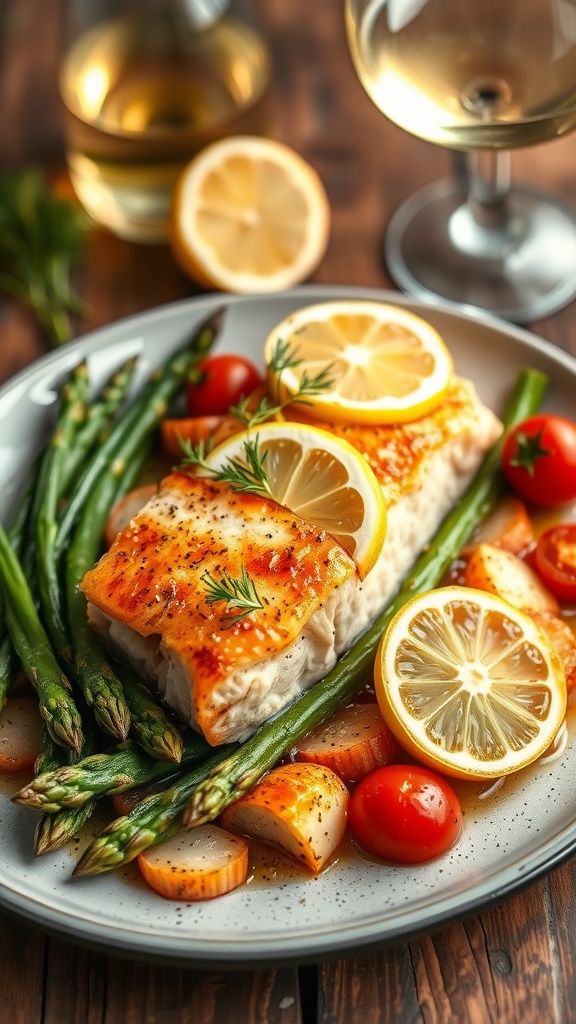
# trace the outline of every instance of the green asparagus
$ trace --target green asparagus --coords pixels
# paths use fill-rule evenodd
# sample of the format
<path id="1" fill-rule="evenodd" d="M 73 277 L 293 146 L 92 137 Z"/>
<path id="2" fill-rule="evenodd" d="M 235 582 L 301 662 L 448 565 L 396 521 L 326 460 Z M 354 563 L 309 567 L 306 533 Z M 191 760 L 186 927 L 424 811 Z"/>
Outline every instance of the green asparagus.
<path id="1" fill-rule="evenodd" d="M 17 557 L 21 559 L 23 550 L 28 546 L 30 539 L 27 533 L 34 492 L 33 481 L 39 463 L 36 463 L 31 478 L 21 495 L 6 531 L 8 539 Z M 4 705 L 13 681 L 18 669 L 18 659 L 8 632 L 5 616 L 0 619 L 0 710 Z M 2 594 L 0 588 L 0 614 L 3 607 Z"/>
<path id="2" fill-rule="evenodd" d="M 131 717 L 122 684 L 108 658 L 103 642 L 88 625 L 86 599 L 79 587 L 82 577 L 97 559 L 107 516 L 122 483 L 123 467 L 117 465 L 101 476 L 96 483 L 89 502 L 83 508 L 66 557 L 66 581 L 68 624 L 72 642 L 75 672 L 85 699 L 100 727 L 107 733 L 123 741 L 128 735 Z"/>
<path id="3" fill-rule="evenodd" d="M 55 548 L 57 529 L 58 505 L 62 491 L 62 480 L 66 461 L 79 425 L 85 419 L 87 407 L 88 383 L 87 365 L 83 361 L 73 371 L 62 390 L 60 408 L 55 428 L 51 436 L 41 463 L 35 491 L 32 514 L 35 533 L 37 582 L 44 623 L 58 657 L 69 671 L 73 659 L 65 622 Z"/>
<path id="4" fill-rule="evenodd" d="M 54 814 L 43 814 L 36 827 L 34 837 L 34 855 L 38 856 L 52 852 L 78 837 L 81 830 L 90 817 L 94 809 L 95 803 L 90 801 L 77 808 L 66 808 Z"/>
<path id="5" fill-rule="evenodd" d="M 67 764 L 66 750 L 60 746 L 55 744 L 44 722 L 42 725 L 40 749 L 34 767 L 34 771 L 35 777 L 56 771 L 60 768 Z"/>
<path id="6" fill-rule="evenodd" d="M 174 723 L 168 718 L 167 714 L 129 667 L 117 665 L 116 672 L 120 679 L 124 695 L 130 712 L 131 730 L 141 748 L 153 758 L 177 764 L 181 761 L 183 749 L 182 733 Z"/>
<path id="7" fill-rule="evenodd" d="M 80 808 L 64 807 L 51 814 L 44 813 L 37 824 L 34 835 L 34 855 L 38 856 L 44 853 L 51 852 L 77 837 L 79 831 L 90 817 L 96 805 L 96 799 L 87 799 Z M 35 777 L 54 772 L 80 762 L 73 760 L 79 756 L 76 752 L 66 751 L 54 744 L 45 726 L 42 732 L 41 748 L 35 766 Z M 96 742 L 92 730 L 88 728 L 81 753 L 84 760 L 96 753 Z"/>
<path id="8" fill-rule="evenodd" d="M 80 512 L 100 475 L 115 466 L 117 474 L 123 465 L 129 464 L 145 439 L 151 435 L 165 414 L 171 402 L 182 386 L 194 365 L 203 358 L 212 346 L 220 329 L 223 313 L 222 309 L 213 314 L 196 330 L 189 346 L 175 353 L 161 370 L 155 372 L 147 385 L 118 422 L 106 440 L 85 467 L 59 524 L 56 544 L 57 554 L 62 553 Z"/>
<path id="9" fill-rule="evenodd" d="M 82 748 L 83 739 L 81 719 L 70 691 L 70 685 L 57 662 L 48 638 L 40 620 L 26 578 L 19 561 L 14 552 L 4 529 L 0 525 L 0 574 L 6 609 L 6 619 L 11 638 L 22 666 L 38 693 L 41 713 L 54 742 L 78 751 Z"/>
<path id="10" fill-rule="evenodd" d="M 96 443 L 102 443 L 111 431 L 115 414 L 119 409 L 126 396 L 136 368 L 137 357 L 128 360 L 115 371 L 95 399 L 89 404 L 84 422 L 79 428 L 72 448 L 69 452 L 61 473 L 60 488 L 61 496 L 67 495 L 70 484 L 74 481 L 86 459 Z"/>
<path id="11" fill-rule="evenodd" d="M 87 848 L 73 871 L 76 876 L 97 874 L 110 870 L 133 859 L 145 849 L 165 840 L 182 829 L 182 815 L 191 794 L 199 783 L 222 761 L 230 754 L 232 747 L 228 745 L 219 749 L 212 757 L 188 773 L 163 792 L 147 797 L 128 813 L 112 822 Z"/>
<path id="12" fill-rule="evenodd" d="M 13 798 L 15 802 L 53 814 L 64 808 L 76 808 L 97 797 L 109 796 L 157 781 L 174 773 L 174 764 L 159 761 L 143 752 L 135 741 L 127 740 L 108 752 L 100 753 L 84 758 L 74 765 L 59 764 L 37 776 L 23 787 Z M 181 765 L 189 766 L 208 756 L 212 749 L 200 735 L 189 731 L 183 740 Z"/>

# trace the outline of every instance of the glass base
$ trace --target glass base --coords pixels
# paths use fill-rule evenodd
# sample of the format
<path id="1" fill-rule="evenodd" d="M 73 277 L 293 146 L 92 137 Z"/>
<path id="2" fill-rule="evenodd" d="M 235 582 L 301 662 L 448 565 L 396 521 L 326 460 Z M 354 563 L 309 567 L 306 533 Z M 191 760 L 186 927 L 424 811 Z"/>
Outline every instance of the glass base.
<path id="1" fill-rule="evenodd" d="M 397 285 L 409 295 L 430 301 L 451 300 L 474 311 L 482 310 L 518 323 L 524 323 L 545 317 L 569 303 L 576 295 L 576 216 L 553 197 L 530 190 L 513 188 L 506 201 L 508 215 L 505 225 L 481 227 L 472 215 L 465 186 L 461 182 L 441 181 L 421 190 L 402 205 L 390 221 L 385 240 L 385 256 L 389 270 Z"/>

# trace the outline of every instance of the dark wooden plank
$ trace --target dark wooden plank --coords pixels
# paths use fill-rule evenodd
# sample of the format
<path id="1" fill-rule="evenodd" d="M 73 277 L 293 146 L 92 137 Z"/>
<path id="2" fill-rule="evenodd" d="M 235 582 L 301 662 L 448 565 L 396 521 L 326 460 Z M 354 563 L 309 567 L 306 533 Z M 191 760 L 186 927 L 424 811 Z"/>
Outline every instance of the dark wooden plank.
<path id="1" fill-rule="evenodd" d="M 39 930 L 30 928 L 8 915 L 0 914 L 0 1021 L 12 1024 L 42 1024 L 43 990 L 45 971 L 47 939 Z"/>
<path id="2" fill-rule="evenodd" d="M 321 967 L 318 1024 L 430 1024 L 496 1022 L 531 1024 L 563 1024 L 574 1019 L 576 936 L 573 909 L 576 898 L 576 864 L 572 861 L 545 880 L 484 914 L 411 943 Z"/>
<path id="3" fill-rule="evenodd" d="M 302 1024 L 298 973 L 295 969 L 234 972 L 196 971 L 153 965 L 93 952 L 56 939 L 51 939 L 46 964 L 46 982 L 43 1024 L 160 1024 L 199 1024 L 262 1024 Z M 22 1017 L 15 1020 L 15 1024 L 26 1019 Z"/>
<path id="4" fill-rule="evenodd" d="M 373 953 L 324 964 L 319 968 L 318 1024 L 411 1024 L 419 1024 L 424 1019 L 420 1009 L 411 953 L 407 944 Z"/>
<path id="5" fill-rule="evenodd" d="M 574 1021 L 576 1013 L 576 859 L 572 858 L 563 867 L 552 873 L 544 884 L 549 894 L 549 916 L 554 940 L 553 959 L 554 965 L 558 964 L 560 973 L 557 987 L 561 997 L 566 1021 Z"/>

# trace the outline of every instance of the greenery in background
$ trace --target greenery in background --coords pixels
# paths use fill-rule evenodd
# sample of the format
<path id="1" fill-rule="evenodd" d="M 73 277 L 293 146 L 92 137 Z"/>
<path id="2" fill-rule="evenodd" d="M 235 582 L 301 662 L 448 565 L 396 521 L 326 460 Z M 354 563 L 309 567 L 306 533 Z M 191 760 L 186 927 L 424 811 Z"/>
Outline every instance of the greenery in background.
<path id="1" fill-rule="evenodd" d="M 43 180 L 42 175 L 34 169 L 25 169 L 0 177 L 0 290 L 20 300 L 33 309 L 52 343 L 60 344 L 69 340 L 73 333 L 70 315 L 83 313 L 85 307 L 71 287 L 70 274 L 75 263 L 79 260 L 90 225 L 89 219 L 79 206 L 65 199 L 54 196 Z"/>

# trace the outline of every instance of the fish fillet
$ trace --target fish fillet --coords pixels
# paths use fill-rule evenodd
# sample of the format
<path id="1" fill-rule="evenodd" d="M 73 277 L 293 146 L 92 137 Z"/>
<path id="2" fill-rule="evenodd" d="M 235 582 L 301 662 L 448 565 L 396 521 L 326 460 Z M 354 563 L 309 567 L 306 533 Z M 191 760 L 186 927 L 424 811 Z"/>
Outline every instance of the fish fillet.
<path id="1" fill-rule="evenodd" d="M 256 727 L 323 677 L 387 603 L 418 556 L 469 483 L 483 455 L 502 430 L 498 419 L 482 404 L 470 383 L 456 379 L 440 408 L 419 420 L 402 426 L 323 425 L 351 442 L 370 463 L 383 489 L 388 507 L 388 531 L 380 559 L 362 582 L 350 557 L 332 538 L 269 499 L 234 492 L 222 483 L 175 472 L 163 480 L 157 494 L 120 534 L 82 583 L 92 622 L 119 655 L 129 659 L 185 721 L 201 731 L 212 745 L 247 738 Z M 207 603 L 206 576 L 240 578 L 243 566 L 254 581 L 263 607 L 230 626 L 224 602 Z"/>

